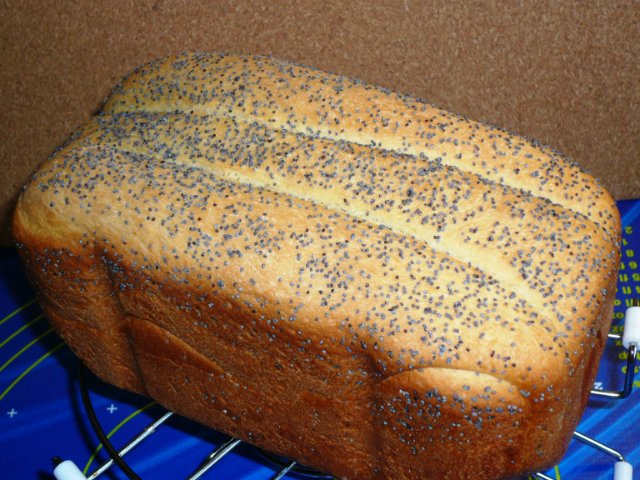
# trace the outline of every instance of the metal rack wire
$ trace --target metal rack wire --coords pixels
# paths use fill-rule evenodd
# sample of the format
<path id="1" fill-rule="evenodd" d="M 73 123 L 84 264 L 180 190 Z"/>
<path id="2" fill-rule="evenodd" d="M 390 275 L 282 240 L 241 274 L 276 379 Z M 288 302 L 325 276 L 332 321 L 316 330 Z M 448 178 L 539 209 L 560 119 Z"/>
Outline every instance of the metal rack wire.
<path id="1" fill-rule="evenodd" d="M 122 458 L 153 434 L 175 414 L 167 412 L 151 423 L 119 450 L 114 448 L 102 429 L 94 410 L 85 380 L 85 367 L 80 366 L 78 377 L 84 406 L 88 417 L 95 431 L 111 458 L 101 465 L 87 477 L 82 473 L 72 461 L 54 458 L 54 475 L 57 480 L 95 480 L 116 464 L 131 480 L 141 479 Z M 610 400 L 620 400 L 628 397 L 632 391 L 636 364 L 637 350 L 640 343 L 640 302 L 634 301 L 633 305 L 626 310 L 624 331 L 623 335 L 609 333 L 609 339 L 622 342 L 627 354 L 627 362 L 622 390 L 591 390 L 593 396 Z M 622 453 L 588 436 L 576 431 L 573 435 L 573 439 L 614 458 L 613 475 L 614 480 L 632 480 L 633 468 L 625 459 Z M 231 437 L 210 453 L 193 471 L 186 480 L 196 480 L 202 477 L 227 455 L 242 443 L 241 440 Z M 269 480 L 280 480 L 290 473 L 294 473 L 310 479 L 336 480 L 331 476 L 311 470 L 292 460 L 281 460 L 265 453 L 264 456 L 278 466 L 278 471 Z M 543 480 L 555 480 L 539 471 L 532 477 Z"/>

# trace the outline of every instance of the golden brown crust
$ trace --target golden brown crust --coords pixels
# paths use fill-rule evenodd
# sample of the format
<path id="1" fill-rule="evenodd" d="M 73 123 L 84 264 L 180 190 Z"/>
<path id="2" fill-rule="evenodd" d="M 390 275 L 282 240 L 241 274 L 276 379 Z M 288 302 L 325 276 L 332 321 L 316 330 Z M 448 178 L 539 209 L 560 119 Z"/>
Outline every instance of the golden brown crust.
<path id="1" fill-rule="evenodd" d="M 190 54 L 141 66 L 114 91 L 104 110 L 41 168 L 22 195 L 14 219 L 14 234 L 50 318 L 77 353 L 103 377 L 120 386 L 149 394 L 172 409 L 257 444 L 345 478 L 504 478 L 551 465 L 563 452 L 584 407 L 609 324 L 618 265 L 619 218 L 612 199 L 591 177 L 553 152 L 510 134 L 444 112 L 419 101 L 318 71 L 265 58 Z M 475 458 L 461 468 L 458 459 L 472 450 Z M 101 347 L 86 347 L 88 338 Z"/>

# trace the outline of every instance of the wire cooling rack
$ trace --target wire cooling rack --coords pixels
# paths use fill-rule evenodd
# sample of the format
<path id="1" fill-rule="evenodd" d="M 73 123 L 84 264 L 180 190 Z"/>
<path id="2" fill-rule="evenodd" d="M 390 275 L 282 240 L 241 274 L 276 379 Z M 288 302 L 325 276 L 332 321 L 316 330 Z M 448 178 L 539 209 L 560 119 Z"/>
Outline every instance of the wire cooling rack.
<path id="1" fill-rule="evenodd" d="M 78 375 L 77 360 L 47 324 L 39 308 L 13 249 L 0 249 L 0 462 L 3 478 L 53 480 L 51 459 L 54 455 L 76 461 L 83 479 L 102 469 L 94 478 L 122 480 L 128 478 L 113 461 L 93 429 L 84 405 Z M 146 479 L 206 478 L 240 480 L 309 479 L 316 475 L 289 461 L 266 455 L 245 444 L 167 412 L 147 399 L 104 385 L 88 372 L 84 386 L 101 428 L 120 452 L 133 440 L 137 442 L 124 456 L 139 477 Z M 636 427 L 640 414 L 640 382 L 630 374 L 638 371 L 633 352 L 621 345 L 625 312 L 632 298 L 640 296 L 640 268 L 637 263 L 636 251 L 640 254 L 640 200 L 619 202 L 623 223 L 622 260 L 612 333 L 604 354 L 594 389 L 603 395 L 593 397 L 563 461 L 555 468 L 530 478 L 551 479 L 611 480 L 615 464 L 624 458 L 631 465 L 640 466 L 640 433 Z M 624 475 L 624 464 L 619 464 L 619 475 Z"/>

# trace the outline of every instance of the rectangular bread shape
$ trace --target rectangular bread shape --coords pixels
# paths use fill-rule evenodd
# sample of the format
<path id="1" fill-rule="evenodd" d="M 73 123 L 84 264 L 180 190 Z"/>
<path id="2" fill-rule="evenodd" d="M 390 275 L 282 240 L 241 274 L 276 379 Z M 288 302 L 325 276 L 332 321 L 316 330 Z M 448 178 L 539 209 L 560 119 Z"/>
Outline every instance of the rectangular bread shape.
<path id="1" fill-rule="evenodd" d="M 270 58 L 206 53 L 187 53 L 158 60 L 137 68 L 116 87 L 102 110 L 41 165 L 19 198 L 12 226 L 17 245 L 47 317 L 78 356 L 105 381 L 148 396 L 172 410 L 268 450 L 345 479 L 485 479 L 510 478 L 549 467 L 561 458 L 585 407 L 609 326 L 619 262 L 620 221 L 613 199 L 597 181 L 555 151 L 508 132 L 448 113 L 420 100 L 340 76 Z"/>

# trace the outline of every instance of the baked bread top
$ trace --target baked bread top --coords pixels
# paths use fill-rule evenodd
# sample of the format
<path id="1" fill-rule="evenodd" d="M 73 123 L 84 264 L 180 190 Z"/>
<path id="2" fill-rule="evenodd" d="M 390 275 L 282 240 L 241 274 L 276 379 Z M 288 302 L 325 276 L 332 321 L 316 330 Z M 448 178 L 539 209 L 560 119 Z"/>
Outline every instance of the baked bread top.
<path id="1" fill-rule="evenodd" d="M 461 404 L 478 402 L 503 409 L 528 410 L 540 403 L 550 409 L 576 398 L 566 425 L 576 424 L 595 372 L 593 349 L 599 350 L 608 327 L 619 260 L 620 221 L 613 199 L 595 179 L 553 150 L 513 134 L 444 111 L 415 98 L 314 69 L 269 58 L 211 54 L 186 54 L 146 64 L 129 75 L 114 91 L 101 112 L 59 150 L 36 173 L 19 200 L 13 229 L 19 242 L 65 249 L 78 255 L 102 254 L 112 271 L 133 270 L 154 282 L 172 282 L 192 289 L 194 306 L 197 298 L 207 298 L 222 311 L 244 311 L 259 320 L 294 332 L 330 363 L 332 351 L 340 349 L 368 359 L 379 383 L 419 368 L 455 387 Z M 142 288 L 121 278 L 120 290 Z M 366 371 L 341 371 L 357 380 Z"/>

